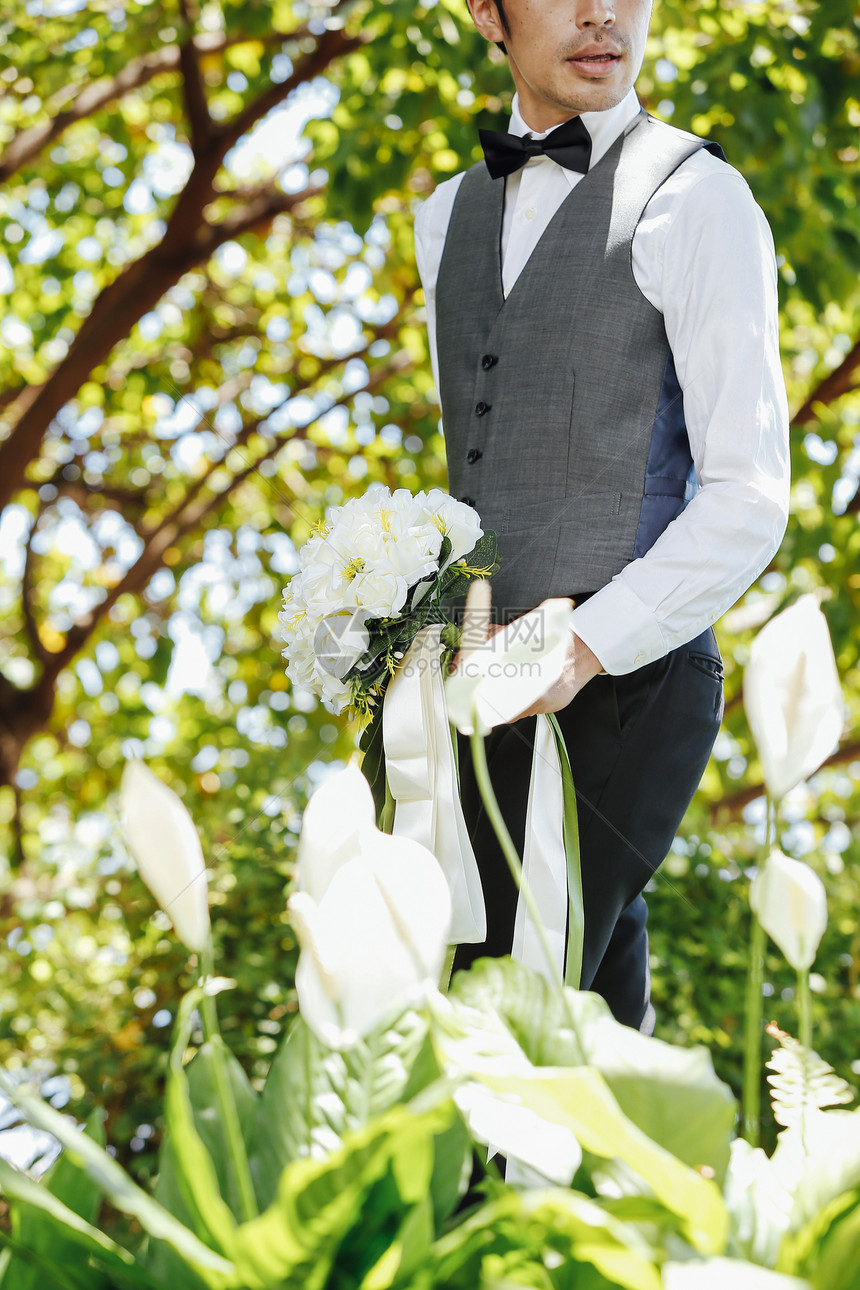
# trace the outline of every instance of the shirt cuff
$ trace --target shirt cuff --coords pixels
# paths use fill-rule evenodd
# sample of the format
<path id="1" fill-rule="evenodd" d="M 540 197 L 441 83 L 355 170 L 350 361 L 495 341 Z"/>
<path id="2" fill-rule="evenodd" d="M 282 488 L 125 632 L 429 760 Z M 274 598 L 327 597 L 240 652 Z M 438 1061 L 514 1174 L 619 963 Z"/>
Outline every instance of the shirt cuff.
<path id="1" fill-rule="evenodd" d="M 634 592 L 617 580 L 610 583 L 573 611 L 571 629 L 593 652 L 607 673 L 614 675 L 626 674 L 667 654 L 668 648 L 656 619 Z"/>

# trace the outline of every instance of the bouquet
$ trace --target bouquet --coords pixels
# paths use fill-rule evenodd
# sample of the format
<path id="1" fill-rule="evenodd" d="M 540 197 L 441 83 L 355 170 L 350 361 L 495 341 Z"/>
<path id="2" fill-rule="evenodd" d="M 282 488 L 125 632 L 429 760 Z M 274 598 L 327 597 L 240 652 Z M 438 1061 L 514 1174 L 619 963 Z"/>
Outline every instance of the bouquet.
<path id="1" fill-rule="evenodd" d="M 476 510 L 439 489 L 413 494 L 406 489 L 391 490 L 375 484 L 362 496 L 334 509 L 299 552 L 299 569 L 284 592 L 284 604 L 279 616 L 285 643 L 286 672 L 292 684 L 318 695 L 332 712 L 350 711 L 366 719 L 377 705 L 389 679 L 419 629 L 429 623 L 444 623 L 443 644 L 450 657 L 459 642 L 459 631 L 453 620 L 453 602 L 465 594 L 471 579 L 489 577 L 497 568 L 495 534 L 483 531 Z"/>

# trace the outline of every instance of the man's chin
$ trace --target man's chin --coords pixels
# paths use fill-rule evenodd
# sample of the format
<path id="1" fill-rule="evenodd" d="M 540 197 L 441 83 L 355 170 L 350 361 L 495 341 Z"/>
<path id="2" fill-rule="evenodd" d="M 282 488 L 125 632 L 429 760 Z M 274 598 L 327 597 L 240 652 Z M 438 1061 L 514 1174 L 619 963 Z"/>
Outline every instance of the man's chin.
<path id="1" fill-rule="evenodd" d="M 605 82 L 587 81 L 577 85 L 575 93 L 570 95 L 571 100 L 575 102 L 577 112 L 605 111 L 617 106 L 626 96 L 630 87 L 626 85 L 612 84 Z"/>

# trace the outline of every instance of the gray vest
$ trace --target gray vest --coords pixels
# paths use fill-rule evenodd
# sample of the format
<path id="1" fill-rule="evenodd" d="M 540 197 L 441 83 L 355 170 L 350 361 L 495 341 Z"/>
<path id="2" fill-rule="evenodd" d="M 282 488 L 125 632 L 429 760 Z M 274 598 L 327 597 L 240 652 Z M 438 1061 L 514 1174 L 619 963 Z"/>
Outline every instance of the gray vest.
<path id="1" fill-rule="evenodd" d="M 494 602 L 499 610 L 524 611 L 548 596 L 583 595 L 601 588 L 630 561 L 645 553 L 696 490 L 679 386 L 661 315 L 641 293 L 632 273 L 631 240 L 650 197 L 685 159 L 705 145 L 723 156 L 717 147 L 642 114 L 562 202 L 506 300 L 502 290 L 500 244 L 505 184 L 491 179 L 482 161 L 464 175 L 453 206 L 437 283 L 437 330 L 441 400 L 451 494 L 475 505 L 485 527 L 497 532 L 502 566 L 493 580 Z"/>

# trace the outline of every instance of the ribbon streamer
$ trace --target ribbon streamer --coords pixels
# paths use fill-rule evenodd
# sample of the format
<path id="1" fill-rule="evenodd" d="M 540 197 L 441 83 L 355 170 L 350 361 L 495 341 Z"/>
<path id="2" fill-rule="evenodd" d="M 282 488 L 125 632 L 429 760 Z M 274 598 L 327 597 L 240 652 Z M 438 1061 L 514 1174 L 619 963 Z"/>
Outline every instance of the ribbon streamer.
<path id="1" fill-rule="evenodd" d="M 568 880 L 566 851 L 564 843 L 562 773 L 555 737 L 549 722 L 541 715 L 537 721 L 527 810 L 523 859 L 523 880 L 531 892 L 538 910 L 552 956 L 555 972 L 551 969 L 537 929 L 521 895 L 518 900 L 513 937 L 512 958 L 537 971 L 550 981 L 556 980 L 564 974 L 567 928 Z"/>
<path id="2" fill-rule="evenodd" d="M 383 705 L 383 741 L 388 785 L 396 804 L 392 833 L 419 842 L 436 855 L 447 879 L 452 900 L 451 943 L 479 943 L 486 939 L 486 912 L 479 872 L 463 814 L 440 663 L 442 625 L 428 625 L 418 631 L 402 663 L 388 685 Z"/>

